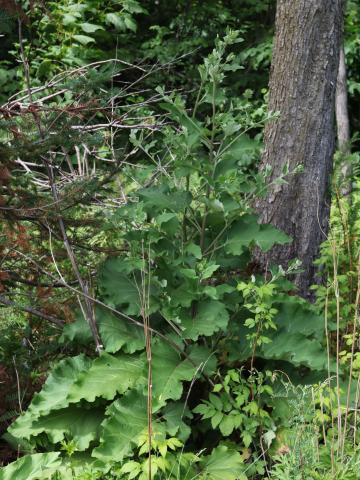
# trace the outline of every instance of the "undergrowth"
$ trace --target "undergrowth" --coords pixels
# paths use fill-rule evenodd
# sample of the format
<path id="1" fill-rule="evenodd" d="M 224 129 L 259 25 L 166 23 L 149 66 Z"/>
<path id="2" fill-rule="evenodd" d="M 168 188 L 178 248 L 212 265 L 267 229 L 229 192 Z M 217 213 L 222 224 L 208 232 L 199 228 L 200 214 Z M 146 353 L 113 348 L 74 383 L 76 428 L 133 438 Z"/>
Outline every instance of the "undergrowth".
<path id="1" fill-rule="evenodd" d="M 102 257 L 91 299 L 101 345 L 78 309 L 75 321 L 66 323 L 61 336 L 53 336 L 62 360 L 55 362 L 40 392 L 35 394 L 28 408 L 13 422 L 4 438 L 23 456 L 0 471 L 0 480 L 176 479 L 239 480 L 268 478 L 277 479 L 358 479 L 358 331 L 359 273 L 354 260 L 358 258 L 357 246 L 352 245 L 352 270 L 342 265 L 348 229 L 325 243 L 319 264 L 334 267 L 326 286 L 317 288 L 318 305 L 312 305 L 295 295 L 290 276 L 301 267 L 296 261 L 286 271 L 274 265 L 266 280 L 251 269 L 251 251 L 256 247 L 267 252 L 273 245 L 291 242 L 290 238 L 270 225 L 259 225 L 250 205 L 255 197 L 264 194 L 268 170 L 255 174 L 253 166 L 261 151 L 261 130 L 268 117 L 264 108 L 253 110 L 246 98 L 228 100 L 225 75 L 242 68 L 230 47 L 241 40 L 236 32 L 229 31 L 199 68 L 200 86 L 195 103 L 189 106 L 180 93 L 170 93 L 158 86 L 154 103 L 128 95 L 142 124 L 130 122 L 128 130 L 113 131 L 114 122 L 99 132 L 95 127 L 105 121 L 102 113 L 86 119 L 87 142 L 96 162 L 123 155 L 125 146 L 131 153 L 102 192 L 113 198 L 91 207 L 102 219 L 101 229 L 93 237 L 94 244 L 107 245 L 110 236 L 118 251 Z M 48 157 L 57 166 L 64 140 L 60 132 L 39 138 L 41 127 L 26 132 L 34 146 L 32 162 Z M 97 78 L 93 70 L 71 75 L 71 88 L 85 91 L 84 82 L 97 80 L 103 91 L 111 85 L 112 69 L 102 70 L 104 78 Z M 86 174 L 74 186 L 102 189 L 95 175 Z M 63 202 L 75 195 L 73 185 L 58 183 Z M 74 121 L 67 132 L 69 149 L 78 140 Z M 112 99 L 112 116 L 122 117 L 124 107 Z M 286 182 L 289 175 L 298 175 L 285 167 L 279 183 Z M 333 232 L 337 232 L 341 211 L 334 214 Z M 35 122 L 46 122 L 46 109 L 35 117 Z M 73 97 L 68 93 L 63 106 L 73 103 Z M 48 98 L 52 85 L 38 95 Z M 17 118 L 19 129 L 29 125 Z M 81 157 L 72 152 L 74 163 Z M 59 80 L 57 94 L 64 87 Z"/>

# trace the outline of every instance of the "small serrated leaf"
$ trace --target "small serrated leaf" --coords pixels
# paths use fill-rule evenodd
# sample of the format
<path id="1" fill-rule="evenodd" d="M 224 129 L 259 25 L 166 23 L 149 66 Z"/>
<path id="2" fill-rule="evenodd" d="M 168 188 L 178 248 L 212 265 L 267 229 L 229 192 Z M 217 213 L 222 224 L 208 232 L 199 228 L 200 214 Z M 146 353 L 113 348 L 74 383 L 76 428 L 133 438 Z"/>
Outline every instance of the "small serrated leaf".
<path id="1" fill-rule="evenodd" d="M 211 419 L 211 424 L 214 429 L 219 425 L 224 415 L 222 412 L 218 411 L 217 410 L 215 414 Z"/>

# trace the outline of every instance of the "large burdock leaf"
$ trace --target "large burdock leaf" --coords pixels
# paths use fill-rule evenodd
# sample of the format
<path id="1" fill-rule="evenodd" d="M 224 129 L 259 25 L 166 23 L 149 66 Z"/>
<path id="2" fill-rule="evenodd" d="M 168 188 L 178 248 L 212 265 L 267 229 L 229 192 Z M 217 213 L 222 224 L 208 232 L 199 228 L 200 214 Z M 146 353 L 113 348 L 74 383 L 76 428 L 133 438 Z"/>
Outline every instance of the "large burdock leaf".
<path id="1" fill-rule="evenodd" d="M 114 315 L 111 311 L 103 307 L 96 307 L 96 320 L 101 338 L 103 344 L 106 352 L 110 353 L 114 353 L 122 349 L 127 353 L 133 353 L 138 350 L 145 348 L 145 344 L 143 328 L 135 325 L 130 321 Z M 60 343 L 75 342 L 86 345 L 93 342 L 91 331 L 81 312 L 79 312 L 75 321 L 64 326 L 63 332 L 60 338 Z"/>
<path id="2" fill-rule="evenodd" d="M 233 224 L 229 231 L 227 241 L 225 245 L 225 252 L 234 255 L 241 255 L 255 240 L 259 232 L 260 226 L 258 225 L 256 216 L 252 215 L 245 215 L 242 217 Z"/>
<path id="3" fill-rule="evenodd" d="M 48 453 L 42 453 L 24 456 L 0 470 L 0 480 L 35 480 L 50 479 L 52 474 L 56 472 L 58 468 L 61 464 L 61 460 L 59 458 L 59 452 L 52 452 Z"/>
<path id="4" fill-rule="evenodd" d="M 27 411 L 22 415 L 10 426 L 9 431 L 15 438 L 28 438 L 32 422 L 41 416 L 45 416 L 52 411 L 64 408 L 69 404 L 68 397 L 69 390 L 74 383 L 90 366 L 92 361 L 83 355 L 78 356 L 60 361 L 53 369 L 49 375 L 41 391 L 35 395 Z"/>
<path id="5" fill-rule="evenodd" d="M 197 340 L 200 335 L 210 336 L 220 330 L 225 330 L 229 320 L 229 315 L 224 304 L 222 302 L 215 300 L 205 300 L 200 302 L 199 302 L 195 309 L 194 316 L 190 317 L 188 309 L 186 315 L 181 315 L 181 324 L 184 329 L 182 333 L 183 338 L 188 339 Z"/>
<path id="6" fill-rule="evenodd" d="M 318 340 L 314 339 L 310 339 L 299 333 L 291 334 L 281 331 L 274 335 L 271 342 L 262 346 L 262 347 L 258 355 L 264 358 L 287 361 L 296 366 L 308 366 L 311 370 L 324 371 L 327 369 L 327 357 L 326 350 Z"/>
<path id="7" fill-rule="evenodd" d="M 80 354 L 79 356 L 66 359 L 62 361 L 52 370 L 41 391 L 33 397 L 29 410 L 33 413 L 37 413 L 43 415 L 47 414 L 54 410 L 62 408 L 68 405 L 68 393 L 70 388 L 77 380 L 77 379 L 85 374 L 91 366 L 92 360 Z"/>
<path id="8" fill-rule="evenodd" d="M 111 401 L 115 397 L 116 393 L 123 393 L 138 384 L 144 381 L 143 371 L 144 359 L 124 354 L 112 355 L 104 352 L 99 358 L 95 359 L 88 370 L 78 377 L 71 387 L 68 394 L 68 399 L 69 403 L 76 403 L 83 399 L 93 403 L 96 397 L 101 397 Z"/>
<path id="9" fill-rule="evenodd" d="M 247 478 L 243 472 L 244 470 L 244 466 L 242 458 L 238 452 L 230 450 L 225 446 L 220 446 L 213 450 L 210 456 L 205 457 L 201 460 L 202 472 L 199 477 L 205 480 L 246 480 Z"/>
<path id="10" fill-rule="evenodd" d="M 182 420 L 185 418 L 193 418 L 192 414 L 182 401 L 177 402 L 170 402 L 162 411 L 162 415 L 166 422 L 166 429 L 168 433 L 171 437 L 177 437 L 181 442 L 185 443 L 189 437 L 191 433 L 191 428 Z"/>
<path id="11" fill-rule="evenodd" d="M 69 342 L 76 342 L 81 345 L 86 345 L 92 343 L 93 339 L 89 325 L 84 318 L 82 312 L 77 312 L 77 316 L 76 320 L 71 323 L 66 324 L 63 329 L 62 333 L 59 339 L 59 344 L 66 344 Z"/>
<path id="12" fill-rule="evenodd" d="M 283 360 L 291 363 L 296 366 L 304 365 L 308 367 L 313 371 L 318 371 L 327 370 L 327 354 L 322 342 L 325 334 L 324 327 L 324 320 L 322 316 L 318 314 L 312 305 L 298 297 L 283 296 L 281 301 L 274 306 L 279 310 L 274 319 L 278 330 L 268 333 L 272 341 L 262 346 L 259 352 L 260 356 L 269 359 Z"/>
<path id="13" fill-rule="evenodd" d="M 134 264 L 127 262 L 120 258 L 109 258 L 102 266 L 99 272 L 99 287 L 106 304 L 114 308 L 120 308 L 122 312 L 128 315 L 138 315 L 141 311 L 141 281 L 136 274 L 139 267 Z"/>
<path id="14" fill-rule="evenodd" d="M 180 354 L 169 345 L 163 342 L 159 342 L 153 345 L 152 354 L 153 400 L 153 406 L 155 411 L 166 404 L 168 400 L 179 400 L 183 392 L 183 382 L 192 380 L 205 366 L 211 355 L 206 348 L 198 347 L 194 348 L 187 358 L 182 358 Z"/>
<path id="15" fill-rule="evenodd" d="M 267 252 L 276 244 L 284 245 L 292 242 L 292 239 L 286 234 L 282 231 L 272 226 L 272 225 L 265 224 L 260 226 L 259 234 L 258 234 L 255 240 L 256 243 L 260 248 L 263 252 Z"/>
<path id="16" fill-rule="evenodd" d="M 28 432 L 31 436 L 36 436 L 43 432 L 45 432 L 53 443 L 57 443 L 61 441 L 65 438 L 71 438 L 76 444 L 77 450 L 81 451 L 86 450 L 91 442 L 99 437 L 99 427 L 104 418 L 104 408 L 94 408 L 88 409 L 71 406 L 68 408 L 52 412 L 52 413 L 33 422 Z"/>
<path id="17" fill-rule="evenodd" d="M 319 313 L 313 305 L 301 298 L 296 296 L 282 295 L 278 294 L 279 301 L 276 302 L 276 307 L 278 312 L 275 318 L 275 321 L 278 328 L 290 334 L 299 333 L 308 336 L 312 335 L 320 340 L 324 339 L 325 329 L 325 324 L 323 315 Z"/>
<path id="18" fill-rule="evenodd" d="M 138 350 L 145 348 L 144 330 L 136 326 L 121 318 L 117 317 L 107 310 L 98 308 L 96 312 L 99 327 L 99 331 L 106 351 L 110 353 L 114 353 L 121 349 L 125 350 L 128 353 L 133 353 Z"/>
<path id="19" fill-rule="evenodd" d="M 148 418 L 147 417 L 147 397 L 137 390 L 133 390 L 111 404 L 107 411 L 108 418 L 102 423 L 103 431 L 99 446 L 94 449 L 92 456 L 103 461 L 121 462 L 126 455 L 128 455 L 137 443 L 139 437 L 147 427 Z"/>
<path id="20" fill-rule="evenodd" d="M 162 212 L 164 210 L 176 212 L 183 211 L 186 207 L 190 205 L 192 198 L 190 192 L 178 190 L 174 191 L 170 191 L 166 185 L 159 185 L 159 186 L 144 188 L 136 191 L 136 193 L 144 203 L 144 209 L 152 213 L 157 210 Z"/>
<path id="21" fill-rule="evenodd" d="M 228 238 L 225 247 L 226 252 L 233 255 L 240 255 L 251 246 L 256 245 L 263 251 L 266 252 L 272 248 L 276 244 L 282 244 L 291 243 L 291 238 L 283 232 L 270 225 L 261 225 L 257 223 L 257 217 L 254 215 L 246 214 L 234 223 L 230 229 L 228 234 Z"/>
<path id="22" fill-rule="evenodd" d="M 93 360 L 88 359 L 82 355 L 64 360 L 57 365 L 49 376 L 41 392 L 36 394 L 28 410 L 13 423 L 9 429 L 9 433 L 16 439 L 30 439 L 44 431 L 56 442 L 61 440 L 66 432 L 80 442 L 80 449 L 86 448 L 91 440 L 95 438 L 97 427 L 101 420 L 100 412 L 94 409 L 94 417 L 85 409 L 77 412 L 75 407 L 67 408 L 71 403 L 79 403 L 82 399 L 92 403 L 98 396 L 111 401 L 117 393 L 121 394 L 137 385 L 146 382 L 143 372 L 144 368 L 144 360 L 140 357 L 135 357 L 125 354 L 111 355 L 104 352 L 100 357 Z M 81 422 L 77 423 L 82 419 L 85 434 L 81 439 Z"/>
<path id="23" fill-rule="evenodd" d="M 216 166 L 214 177 L 217 179 L 222 176 L 239 169 L 239 165 L 249 165 L 253 160 L 254 156 L 259 150 L 260 145 L 258 141 L 249 137 L 247 134 L 243 134 L 235 139 L 231 136 L 228 140 L 228 144 L 222 149 L 224 152 L 221 156 Z"/>

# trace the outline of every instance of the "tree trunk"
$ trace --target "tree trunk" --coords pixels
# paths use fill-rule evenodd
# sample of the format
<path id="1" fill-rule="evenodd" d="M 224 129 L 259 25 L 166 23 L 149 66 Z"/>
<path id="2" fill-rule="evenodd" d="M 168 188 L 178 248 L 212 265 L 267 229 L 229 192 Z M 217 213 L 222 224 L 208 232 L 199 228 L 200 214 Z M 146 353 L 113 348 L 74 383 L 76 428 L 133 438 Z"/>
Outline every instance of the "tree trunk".
<path id="1" fill-rule="evenodd" d="M 342 161 L 340 169 L 340 182 L 341 194 L 344 196 L 349 196 L 349 202 L 351 199 L 352 184 L 351 177 L 352 170 L 351 167 L 351 163 L 347 157 L 351 153 L 350 146 L 350 124 L 348 112 L 347 83 L 346 65 L 344 47 L 342 47 L 340 51 L 340 56 L 336 92 L 336 116 L 337 130 L 338 148 L 342 155 Z"/>
<path id="2" fill-rule="evenodd" d="M 297 258 L 302 261 L 303 273 L 296 275 L 295 282 L 303 296 L 309 296 L 309 286 L 315 282 L 315 270 L 313 262 L 318 253 L 320 244 L 325 238 L 328 223 L 330 202 L 329 185 L 335 141 L 334 121 L 335 95 L 342 31 L 342 0 L 278 0 L 277 7 L 275 41 L 269 89 L 269 110 L 280 114 L 278 118 L 268 123 L 265 129 L 265 148 L 261 164 L 263 170 L 268 163 L 272 168 L 267 196 L 255 202 L 255 207 L 259 214 L 261 223 L 270 223 L 294 238 L 292 244 L 275 247 L 266 254 L 255 252 L 255 259 L 265 272 L 270 264 L 287 266 L 290 260 Z M 280 177 L 286 163 L 291 172 L 302 164 L 303 172 L 288 176 L 286 185 L 274 185 L 274 180 Z"/>

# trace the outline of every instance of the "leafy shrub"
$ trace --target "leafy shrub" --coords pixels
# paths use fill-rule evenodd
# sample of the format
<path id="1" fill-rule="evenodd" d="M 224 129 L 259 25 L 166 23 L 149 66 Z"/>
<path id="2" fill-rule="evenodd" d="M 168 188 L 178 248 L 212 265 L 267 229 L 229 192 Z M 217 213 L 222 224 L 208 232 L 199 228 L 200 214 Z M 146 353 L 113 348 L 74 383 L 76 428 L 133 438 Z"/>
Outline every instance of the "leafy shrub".
<path id="1" fill-rule="evenodd" d="M 266 251 L 277 243 L 284 244 L 292 240 L 270 225 L 259 225 L 250 205 L 253 197 L 263 192 L 267 173 L 255 174 L 252 165 L 261 147 L 256 131 L 267 120 L 267 116 L 246 115 L 243 102 L 227 99 L 226 72 L 239 70 L 240 66 L 235 55 L 227 53 L 227 48 L 239 40 L 237 32 L 229 31 L 223 40 L 217 39 L 216 46 L 199 69 L 201 84 L 195 104 L 190 109 L 180 94 L 169 94 L 162 88 L 157 88 L 163 120 L 162 129 L 133 127 L 127 138 L 135 152 L 132 161 L 125 164 L 112 185 L 114 191 L 121 182 L 124 200 L 119 207 L 103 212 L 103 231 L 116 232 L 116 241 L 122 253 L 110 256 L 103 262 L 97 276 L 96 321 L 104 350 L 97 358 L 92 353 L 92 337 L 80 311 L 75 322 L 66 325 L 60 341 L 66 345 L 85 345 L 87 354 L 65 357 L 54 366 L 41 391 L 35 395 L 28 409 L 9 428 L 7 440 L 28 454 L 1 470 L 0 479 L 71 478 L 193 478 L 233 480 L 251 478 L 264 474 L 268 452 L 284 420 L 280 401 L 273 402 L 277 376 L 267 372 L 281 371 L 305 382 L 308 373 L 324 379 L 328 365 L 323 345 L 324 331 L 323 319 L 313 307 L 290 293 L 293 287 L 283 278 L 298 265 L 291 266 L 289 271 L 274 270 L 269 280 L 250 276 L 248 271 L 252 247 Z M 140 110 L 144 125 L 152 126 L 158 113 L 148 108 Z M 196 423 L 198 413 L 205 421 Z M 278 182 L 287 181 L 285 175 Z"/>

